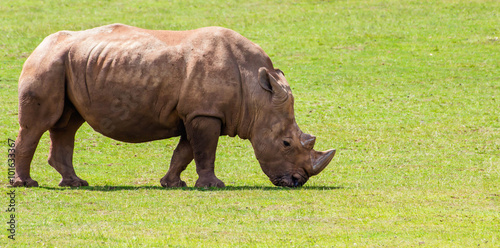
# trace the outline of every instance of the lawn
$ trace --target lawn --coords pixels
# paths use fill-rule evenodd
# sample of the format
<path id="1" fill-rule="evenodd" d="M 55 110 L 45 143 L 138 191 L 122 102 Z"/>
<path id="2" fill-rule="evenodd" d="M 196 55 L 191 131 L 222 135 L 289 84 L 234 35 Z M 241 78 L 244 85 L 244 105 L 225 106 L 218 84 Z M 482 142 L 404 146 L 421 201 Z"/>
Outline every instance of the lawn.
<path id="1" fill-rule="evenodd" d="M 493 0 L 398 1 L 394 0 L 336 1 L 139 1 L 63 1 L 1 0 L 0 5 L 0 136 L 5 161 L 0 182 L 0 247 L 405 247 L 500 247 L 500 2 Z M 163 189 L 158 181 L 166 172 L 177 138 L 140 144 L 128 144 L 109 139 L 95 132 L 85 123 L 77 134 L 74 163 L 77 174 L 90 183 L 89 187 L 59 188 L 60 175 L 46 163 L 49 145 L 48 133 L 43 136 L 32 164 L 32 177 L 40 183 L 40 188 L 12 188 L 7 185 L 7 140 L 17 136 L 17 81 L 25 60 L 45 36 L 60 30 L 82 30 L 111 23 L 121 23 L 152 29 L 186 30 L 206 26 L 222 26 L 235 30 L 260 45 L 271 57 L 275 66 L 284 71 L 295 97 L 295 116 L 302 131 L 317 135 L 316 150 L 336 148 L 337 154 L 329 166 L 300 189 L 274 187 L 261 170 L 249 141 L 221 136 L 217 152 L 216 175 L 228 185 L 223 189 L 197 189 L 193 187 L 197 177 L 194 163 L 182 174 L 189 187 L 180 189 Z M 11 190 L 15 191 L 15 218 L 8 212 Z M 15 222 L 15 240 L 9 239 L 9 223 L 13 218 Z"/>

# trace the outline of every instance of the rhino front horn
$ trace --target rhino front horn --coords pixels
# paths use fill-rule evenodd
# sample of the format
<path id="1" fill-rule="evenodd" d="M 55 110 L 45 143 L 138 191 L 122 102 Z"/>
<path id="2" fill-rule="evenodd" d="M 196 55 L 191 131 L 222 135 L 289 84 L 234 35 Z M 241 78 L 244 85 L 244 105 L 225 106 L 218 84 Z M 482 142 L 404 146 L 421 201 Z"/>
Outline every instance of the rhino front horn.
<path id="1" fill-rule="evenodd" d="M 330 150 L 324 152 L 320 152 L 314 151 L 313 152 L 312 160 L 313 168 L 312 176 L 319 174 L 323 169 L 327 166 L 334 156 L 336 151 L 334 148 Z"/>

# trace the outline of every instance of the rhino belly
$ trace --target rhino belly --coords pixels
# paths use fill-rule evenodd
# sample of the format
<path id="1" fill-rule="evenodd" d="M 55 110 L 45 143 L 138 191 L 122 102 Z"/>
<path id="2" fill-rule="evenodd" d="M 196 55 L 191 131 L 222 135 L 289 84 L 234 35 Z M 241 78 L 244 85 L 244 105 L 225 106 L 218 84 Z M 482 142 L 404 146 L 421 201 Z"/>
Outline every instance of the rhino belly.
<path id="1" fill-rule="evenodd" d="M 74 104 L 78 111 L 91 127 L 98 132 L 106 136 L 120 141 L 136 143 L 168 138 L 180 135 L 183 128 L 182 122 L 172 104 L 163 102 L 163 106 L 156 105 L 154 100 L 146 101 L 142 98 L 134 98 L 130 91 L 110 91 L 109 93 L 98 98 L 94 98 L 90 105 Z M 69 97 L 70 100 L 74 97 Z"/>

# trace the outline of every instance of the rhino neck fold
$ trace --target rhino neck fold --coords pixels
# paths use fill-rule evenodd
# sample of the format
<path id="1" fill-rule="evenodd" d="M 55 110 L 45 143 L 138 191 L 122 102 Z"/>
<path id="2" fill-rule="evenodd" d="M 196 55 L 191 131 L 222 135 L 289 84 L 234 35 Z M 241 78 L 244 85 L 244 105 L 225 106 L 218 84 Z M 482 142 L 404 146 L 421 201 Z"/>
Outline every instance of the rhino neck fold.
<path id="1" fill-rule="evenodd" d="M 237 134 L 240 138 L 245 139 L 251 139 L 252 135 L 252 130 L 254 123 L 254 117 L 253 117 L 245 103 L 242 103 L 241 111 L 240 113 L 239 120 L 239 124 L 237 130 Z"/>
<path id="2" fill-rule="evenodd" d="M 239 137 L 243 139 L 251 139 L 252 135 L 252 130 L 255 122 L 256 114 L 255 107 L 251 97 L 249 97 L 250 93 L 248 88 L 244 81 L 245 80 L 242 76 L 241 81 L 241 94 L 240 94 L 242 98 L 241 103 L 240 110 L 238 113 L 238 119 L 237 128 L 236 132 Z"/>

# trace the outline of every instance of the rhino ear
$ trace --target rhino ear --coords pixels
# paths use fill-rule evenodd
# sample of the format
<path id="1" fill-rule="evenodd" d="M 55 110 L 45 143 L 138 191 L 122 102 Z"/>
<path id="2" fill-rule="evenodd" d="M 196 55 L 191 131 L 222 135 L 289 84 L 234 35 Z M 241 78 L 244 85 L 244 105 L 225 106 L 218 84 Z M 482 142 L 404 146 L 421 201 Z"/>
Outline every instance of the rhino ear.
<path id="1" fill-rule="evenodd" d="M 278 101 L 284 101 L 288 98 L 288 94 L 284 88 L 280 85 L 274 76 L 270 74 L 267 68 L 263 67 L 262 66 L 259 70 L 259 83 L 263 89 L 267 91 L 272 93 L 274 98 Z"/>
<path id="2" fill-rule="evenodd" d="M 261 67 L 259 70 L 258 77 L 259 75 L 259 82 L 262 88 L 267 91 L 273 93 L 273 88 L 271 85 L 270 79 L 269 78 L 270 76 L 267 69 L 265 67 Z"/>

